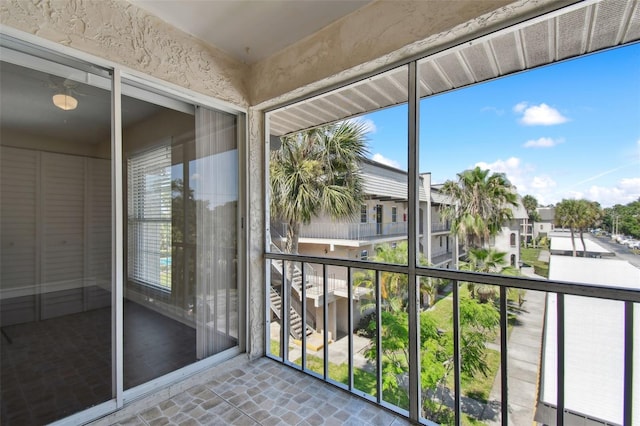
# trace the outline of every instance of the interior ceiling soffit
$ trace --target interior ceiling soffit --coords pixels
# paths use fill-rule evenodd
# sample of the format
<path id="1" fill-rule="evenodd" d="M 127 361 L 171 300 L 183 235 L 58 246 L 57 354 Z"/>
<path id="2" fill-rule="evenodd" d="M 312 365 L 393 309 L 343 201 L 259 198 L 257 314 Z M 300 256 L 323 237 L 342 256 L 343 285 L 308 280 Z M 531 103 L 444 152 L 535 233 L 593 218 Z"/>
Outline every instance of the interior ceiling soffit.
<path id="1" fill-rule="evenodd" d="M 640 40 L 640 6 L 637 0 L 605 0 L 598 3 L 594 3 L 545 19 L 537 19 L 514 30 L 505 30 L 436 54 L 419 61 L 418 74 L 420 96 L 425 97 L 443 93 L 470 85 L 605 49 Z M 408 84 L 408 74 L 406 65 L 395 69 L 277 110 L 269 114 L 270 135 L 280 136 L 316 126 L 349 118 L 407 102 Z"/>

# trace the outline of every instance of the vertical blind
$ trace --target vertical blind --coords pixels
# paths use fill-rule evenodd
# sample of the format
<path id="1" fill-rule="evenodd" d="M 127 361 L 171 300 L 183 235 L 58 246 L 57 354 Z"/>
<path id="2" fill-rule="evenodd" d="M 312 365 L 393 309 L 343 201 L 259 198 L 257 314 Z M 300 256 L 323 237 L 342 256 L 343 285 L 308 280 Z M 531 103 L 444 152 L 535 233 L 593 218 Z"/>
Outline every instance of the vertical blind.
<path id="1" fill-rule="evenodd" d="M 158 286 L 170 290 L 171 286 L 171 153 L 170 146 L 166 145 L 128 158 L 128 275 L 130 279 L 143 284 Z"/>
<path id="2" fill-rule="evenodd" d="M 197 358 L 203 358 L 237 345 L 238 327 L 237 247 L 237 212 L 238 190 L 237 123 L 234 115 L 199 107 L 196 111 L 196 160 L 193 166 L 194 176 L 199 177 L 193 183 L 196 201 L 197 241 L 197 294 L 199 298 L 196 317 L 197 327 Z"/>

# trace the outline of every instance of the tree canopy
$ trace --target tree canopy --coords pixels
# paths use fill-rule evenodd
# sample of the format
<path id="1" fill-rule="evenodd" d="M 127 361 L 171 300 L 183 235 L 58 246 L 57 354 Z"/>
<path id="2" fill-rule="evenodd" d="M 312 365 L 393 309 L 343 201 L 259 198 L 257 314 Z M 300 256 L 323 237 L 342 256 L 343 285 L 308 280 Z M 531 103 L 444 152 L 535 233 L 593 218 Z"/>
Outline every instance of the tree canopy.
<path id="1" fill-rule="evenodd" d="M 444 219 L 450 219 L 452 232 L 464 238 L 467 247 L 478 247 L 482 245 L 481 240 L 497 234 L 500 230 L 503 223 L 513 218 L 512 207 L 517 205 L 517 195 L 514 188 L 503 173 L 491 173 L 477 167 L 457 174 L 457 181 L 446 181 L 441 191 L 452 199 L 452 204 L 442 206 L 441 210 Z"/>
<path id="2" fill-rule="evenodd" d="M 589 227 L 593 227 L 597 225 L 602 216 L 602 212 L 599 203 L 583 199 L 564 199 L 555 206 L 555 219 L 556 225 L 570 229 L 574 257 L 576 256 L 575 237 L 575 231 L 579 232 L 583 247 L 583 251 L 586 252 L 586 247 L 582 233 L 586 231 Z"/>
<path id="3" fill-rule="evenodd" d="M 315 128 L 281 138 L 281 148 L 271 152 L 270 164 L 271 216 L 287 223 L 287 235 L 286 252 L 298 253 L 299 224 L 308 224 L 312 218 L 324 213 L 335 219 L 353 216 L 360 208 L 363 198 L 363 184 L 359 169 L 367 154 L 366 139 L 366 127 L 359 122 L 345 121 Z"/>
<path id="4" fill-rule="evenodd" d="M 433 398 L 438 393 L 446 392 L 447 381 L 452 374 L 454 369 L 453 336 L 453 329 L 441 330 L 438 326 L 437 314 L 433 311 L 423 311 L 420 315 L 420 377 L 422 413 L 424 417 L 439 423 L 448 423 L 452 414 L 451 410 L 442 399 Z M 460 317 L 460 339 L 461 373 L 466 379 L 478 374 L 486 375 L 489 373 L 486 344 L 495 338 L 499 324 L 499 313 L 493 304 L 481 304 L 476 300 L 461 298 L 459 307 Z M 399 311 L 382 311 L 381 316 L 381 342 L 383 380 L 382 387 L 385 400 L 394 396 L 399 401 L 390 401 L 402 406 L 401 401 L 408 400 L 407 390 L 404 384 L 404 375 L 408 369 L 409 362 L 408 339 L 408 315 L 405 310 Z M 376 359 L 376 339 L 373 339 L 365 354 L 366 358 L 372 361 Z M 375 334 L 375 320 L 368 326 Z"/>
<path id="5" fill-rule="evenodd" d="M 530 222 L 535 222 L 540 220 L 540 216 L 536 210 L 539 205 L 538 201 L 534 196 L 530 195 L 525 195 L 522 199 L 522 203 L 524 207 L 527 212 Z"/>
<path id="6" fill-rule="evenodd" d="M 508 263 L 507 253 L 498 251 L 492 248 L 471 248 L 468 253 L 466 261 L 460 265 L 460 269 L 468 271 L 509 275 L 517 275 L 517 270 Z M 477 294 L 481 302 L 485 302 L 496 297 L 499 287 L 490 285 L 473 283 L 466 283 L 472 298 Z"/>
<path id="7" fill-rule="evenodd" d="M 614 221 L 617 226 L 618 233 L 632 236 L 636 238 L 640 238 L 640 197 L 639 199 L 624 205 L 617 204 L 612 207 L 604 209 L 603 216 L 603 223 L 607 229 L 613 232 L 617 230 L 614 227 Z"/>

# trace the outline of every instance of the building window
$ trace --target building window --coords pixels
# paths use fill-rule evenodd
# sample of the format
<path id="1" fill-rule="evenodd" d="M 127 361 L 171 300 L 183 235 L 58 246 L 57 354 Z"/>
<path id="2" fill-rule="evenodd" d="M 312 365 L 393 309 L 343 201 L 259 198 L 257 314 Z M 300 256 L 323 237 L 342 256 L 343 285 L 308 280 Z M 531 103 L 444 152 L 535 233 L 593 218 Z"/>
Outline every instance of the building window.
<path id="1" fill-rule="evenodd" d="M 368 260 L 368 250 L 362 250 L 360 254 L 360 259 L 363 260 Z"/>
<path id="2" fill-rule="evenodd" d="M 396 208 L 395 206 L 391 208 L 391 220 L 393 223 L 397 222 L 397 206 Z"/>
<path id="3" fill-rule="evenodd" d="M 171 202 L 172 198 L 171 189 L 171 150 L 169 146 L 164 146 L 128 158 L 128 273 L 129 279 L 142 284 L 150 285 L 171 290 Z"/>
<path id="4" fill-rule="evenodd" d="M 543 230 L 543 226 L 544 225 L 540 224 L 540 230 Z"/>
<path id="5" fill-rule="evenodd" d="M 361 204 L 360 218 L 360 222 L 363 223 L 367 223 L 367 205 L 363 204 L 362 206 Z"/>
<path id="6" fill-rule="evenodd" d="M 511 233 L 510 236 L 510 244 L 512 247 L 516 246 L 516 235 L 515 233 Z"/>
<path id="7" fill-rule="evenodd" d="M 443 245 L 443 238 L 441 235 L 439 238 L 439 246 L 442 247 Z"/>

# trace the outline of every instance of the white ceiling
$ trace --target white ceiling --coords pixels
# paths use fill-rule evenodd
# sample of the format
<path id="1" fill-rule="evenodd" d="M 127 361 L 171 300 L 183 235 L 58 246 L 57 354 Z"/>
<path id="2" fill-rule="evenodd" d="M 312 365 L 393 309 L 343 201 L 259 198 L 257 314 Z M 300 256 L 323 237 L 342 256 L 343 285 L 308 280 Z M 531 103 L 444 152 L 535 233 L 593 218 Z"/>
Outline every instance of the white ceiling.
<path id="1" fill-rule="evenodd" d="M 0 85 L 2 92 L 0 99 L 0 129 L 72 143 L 95 144 L 111 140 L 111 95 L 108 90 L 66 79 L 62 77 L 13 64 L 8 62 L 0 61 Z M 158 113 L 163 107 L 129 97 L 124 95 L 122 102 L 123 127 L 134 124 Z M 54 94 L 67 92 L 78 100 L 77 109 L 70 111 L 64 111 L 54 106 L 51 98 Z"/>
<path id="2" fill-rule="evenodd" d="M 259 61 L 308 36 L 371 2 L 373 0 L 162 0 L 128 0 L 133 4 L 148 11 L 175 27 L 225 51 L 239 61 L 249 64 Z"/>

